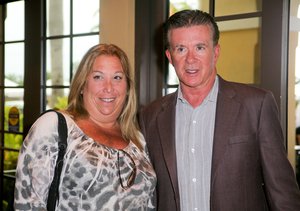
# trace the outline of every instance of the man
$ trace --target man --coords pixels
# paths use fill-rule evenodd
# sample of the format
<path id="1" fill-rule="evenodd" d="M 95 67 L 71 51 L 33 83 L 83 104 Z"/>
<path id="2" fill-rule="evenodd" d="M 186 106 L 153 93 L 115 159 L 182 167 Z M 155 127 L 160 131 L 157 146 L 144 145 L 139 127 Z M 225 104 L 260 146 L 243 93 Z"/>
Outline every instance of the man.
<path id="1" fill-rule="evenodd" d="M 194 210 L 209 211 L 241 211 L 245 210 L 254 211 L 272 210 L 291 211 L 300 210 L 300 195 L 293 170 L 286 156 L 283 137 L 274 96 L 268 91 L 241 84 L 225 81 L 217 74 L 216 63 L 219 55 L 220 47 L 218 43 L 219 33 L 218 27 L 213 18 L 206 13 L 198 10 L 186 10 L 177 13 L 170 17 L 165 26 L 166 55 L 169 61 L 174 67 L 180 82 L 178 90 L 152 103 L 143 109 L 140 114 L 140 126 L 147 142 L 150 155 L 158 178 L 157 189 L 157 209 L 163 211 L 173 211 L 177 210 L 188 211 Z"/>

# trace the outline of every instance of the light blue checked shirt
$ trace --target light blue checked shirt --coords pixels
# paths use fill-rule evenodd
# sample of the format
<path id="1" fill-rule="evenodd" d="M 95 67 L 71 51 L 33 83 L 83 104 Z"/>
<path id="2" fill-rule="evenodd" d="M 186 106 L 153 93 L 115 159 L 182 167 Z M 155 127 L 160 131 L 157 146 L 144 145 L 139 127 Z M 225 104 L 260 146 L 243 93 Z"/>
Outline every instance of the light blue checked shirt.
<path id="1" fill-rule="evenodd" d="M 210 211 L 210 194 L 211 172 L 213 137 L 215 121 L 216 106 L 218 90 L 218 77 L 216 76 L 215 82 L 209 94 L 199 106 L 194 109 L 183 97 L 179 86 L 178 91 L 178 96 L 176 108 L 176 151 L 179 188 L 181 210 L 186 211 L 201 211 Z"/>

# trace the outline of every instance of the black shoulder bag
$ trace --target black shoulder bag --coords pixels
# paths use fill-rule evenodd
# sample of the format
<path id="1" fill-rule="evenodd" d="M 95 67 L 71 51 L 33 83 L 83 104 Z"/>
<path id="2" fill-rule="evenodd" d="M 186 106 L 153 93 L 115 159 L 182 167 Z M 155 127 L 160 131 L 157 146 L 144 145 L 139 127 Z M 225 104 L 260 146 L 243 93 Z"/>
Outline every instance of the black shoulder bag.
<path id="1" fill-rule="evenodd" d="M 67 146 L 67 137 L 68 131 L 66 122 L 65 118 L 61 113 L 54 110 L 48 110 L 45 112 L 53 111 L 57 113 L 58 117 L 58 132 L 59 136 L 58 145 L 58 155 L 55 168 L 54 176 L 50 187 L 48 193 L 47 207 L 47 211 L 54 211 L 56 206 L 56 202 L 60 199 L 58 199 L 59 195 L 59 188 L 60 176 L 63 164 L 63 159 Z"/>

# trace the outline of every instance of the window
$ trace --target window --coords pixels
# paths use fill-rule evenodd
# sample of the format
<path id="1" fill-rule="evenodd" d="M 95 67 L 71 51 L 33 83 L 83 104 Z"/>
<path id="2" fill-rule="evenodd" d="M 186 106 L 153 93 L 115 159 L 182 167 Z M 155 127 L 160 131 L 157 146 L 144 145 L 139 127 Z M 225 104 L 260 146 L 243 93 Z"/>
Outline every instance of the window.
<path id="1" fill-rule="evenodd" d="M 84 1 L 78 0 L 47 0 L 46 13 L 46 30 L 45 43 L 44 41 L 46 51 L 45 54 L 46 68 L 44 82 L 46 88 L 44 91 L 46 109 L 53 108 L 64 108 L 67 104 L 68 87 L 69 87 L 72 77 L 84 53 L 93 45 L 97 44 L 99 41 L 99 0 L 88 0 Z"/>
<path id="2" fill-rule="evenodd" d="M 24 1 L 16 1 L 1 7 L 1 13 L 3 29 L 0 35 L 1 38 L 0 43 L 0 59 L 1 57 L 0 74 L 0 89 L 1 101 L 0 105 L 1 111 L 1 130 L 0 166 L 1 171 L 0 192 L 9 194 L 1 194 L 4 210 L 13 202 L 14 178 L 16 164 L 18 157 L 18 152 L 23 140 L 23 128 L 24 84 L 24 14 Z"/>
<path id="3" fill-rule="evenodd" d="M 0 24 L 3 30 L 0 30 L 0 94 L 1 98 L 0 107 L 1 122 L 0 157 L 0 168 L 1 172 L 0 185 L 0 192 L 5 194 L 0 194 L 0 199 L 3 203 L 3 210 L 12 210 L 15 172 L 19 149 L 28 129 L 42 111 L 51 108 L 64 108 L 67 104 L 67 97 L 71 80 L 84 53 L 93 45 L 99 43 L 99 0 L 34 0 L 28 1 L 20 0 L 4 4 L 0 6 L 0 11 L 1 15 Z"/>

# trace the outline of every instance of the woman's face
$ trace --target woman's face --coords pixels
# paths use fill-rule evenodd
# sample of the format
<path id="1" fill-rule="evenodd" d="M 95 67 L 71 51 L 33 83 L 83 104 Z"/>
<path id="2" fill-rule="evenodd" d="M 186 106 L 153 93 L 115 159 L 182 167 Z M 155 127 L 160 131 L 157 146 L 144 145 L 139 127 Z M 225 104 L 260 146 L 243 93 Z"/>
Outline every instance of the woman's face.
<path id="1" fill-rule="evenodd" d="M 83 99 L 85 108 L 88 112 L 91 118 L 104 123 L 110 123 L 116 121 L 120 114 L 123 108 L 124 103 L 126 99 L 127 91 L 127 80 L 119 58 L 115 56 L 106 55 L 102 55 L 97 57 L 93 65 L 92 70 L 89 74 L 87 78 L 86 83 L 83 90 Z"/>

